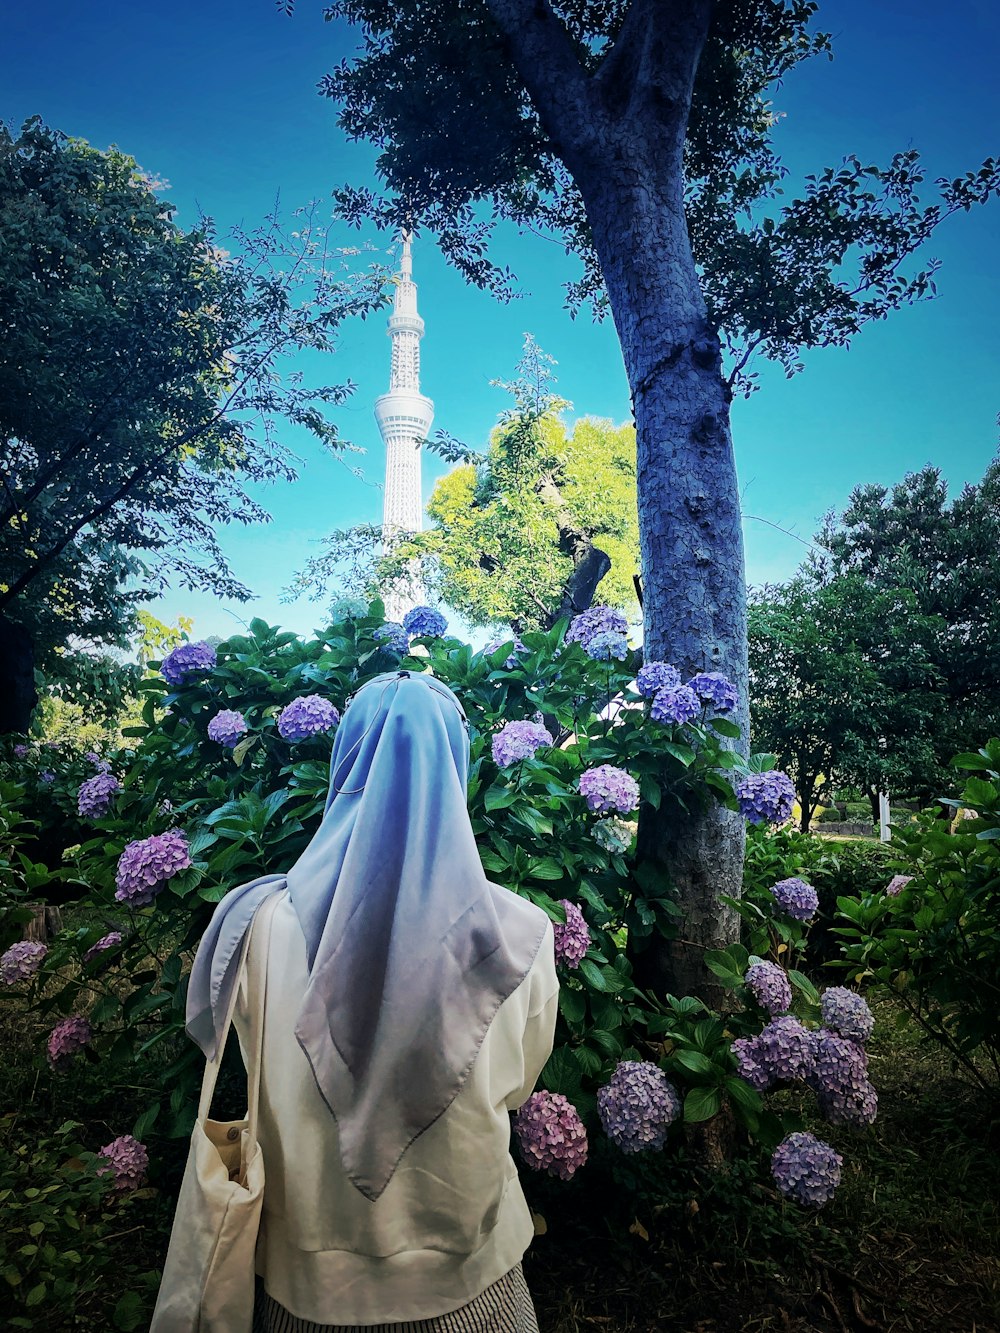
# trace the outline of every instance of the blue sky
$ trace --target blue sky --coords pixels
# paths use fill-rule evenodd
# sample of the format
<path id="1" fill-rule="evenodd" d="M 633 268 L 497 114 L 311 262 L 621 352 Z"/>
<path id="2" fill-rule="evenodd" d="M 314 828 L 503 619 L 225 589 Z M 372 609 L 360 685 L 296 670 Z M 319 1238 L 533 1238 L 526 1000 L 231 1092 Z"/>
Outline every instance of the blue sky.
<path id="1" fill-rule="evenodd" d="M 335 123 L 335 105 L 317 96 L 316 83 L 355 43 L 348 29 L 322 22 L 320 0 L 299 0 L 294 19 L 279 15 L 270 0 L 179 0 L 166 7 L 111 0 L 89 7 L 58 0 L 34 0 L 7 13 L 0 62 L 0 115 L 15 124 L 37 112 L 50 124 L 102 147 L 114 142 L 169 185 L 182 224 L 193 225 L 199 206 L 220 228 L 259 221 L 279 196 L 284 211 L 317 199 L 326 213 L 335 185 L 372 183 L 372 150 L 347 143 Z M 762 366 L 761 392 L 734 406 L 733 423 L 744 504 L 748 578 L 756 583 L 789 577 L 807 549 L 791 533 L 808 540 L 825 510 L 843 505 L 853 485 L 893 481 L 928 462 L 940 466 L 953 489 L 978 478 L 996 449 L 1000 352 L 1000 208 L 996 204 L 948 222 L 926 251 L 942 260 L 938 298 L 865 329 L 850 349 L 811 352 L 805 372 L 787 381 L 779 368 Z M 822 26 L 834 33 L 835 61 L 813 60 L 776 93 L 777 139 L 795 190 L 804 176 L 853 152 L 866 161 L 884 162 L 898 149 L 914 146 L 924 155 L 928 178 L 957 175 L 1000 149 L 1000 20 L 989 0 L 953 0 L 944 21 L 938 4 L 831 0 L 821 7 Z M 435 425 L 480 448 L 507 399 L 489 380 L 511 377 L 526 330 L 558 361 L 558 390 L 583 414 L 629 419 L 628 390 L 613 326 L 566 314 L 561 283 L 576 275 L 576 265 L 553 241 L 503 231 L 495 256 L 515 269 L 526 295 L 506 307 L 470 288 L 445 264 L 428 236 L 415 247 L 415 274 L 427 330 L 423 346 L 423 389 L 436 401 Z M 357 393 L 335 416 L 344 436 L 366 447 L 363 481 L 291 430 L 287 441 L 303 458 L 300 482 L 270 488 L 260 496 L 275 520 L 265 528 L 223 531 L 223 545 L 238 575 L 259 594 L 253 604 L 226 606 L 203 594 L 176 589 L 153 608 L 164 618 L 193 613 L 196 635 L 227 634 L 255 613 L 303 632 L 321 621 L 320 608 L 304 599 L 282 606 L 278 595 L 327 530 L 380 519 L 382 453 L 371 404 L 388 382 L 388 341 L 381 317 L 346 326 L 325 377 L 357 382 Z M 445 465 L 429 456 L 424 465 L 424 497 Z M 342 244 L 358 244 L 358 234 L 342 230 Z"/>

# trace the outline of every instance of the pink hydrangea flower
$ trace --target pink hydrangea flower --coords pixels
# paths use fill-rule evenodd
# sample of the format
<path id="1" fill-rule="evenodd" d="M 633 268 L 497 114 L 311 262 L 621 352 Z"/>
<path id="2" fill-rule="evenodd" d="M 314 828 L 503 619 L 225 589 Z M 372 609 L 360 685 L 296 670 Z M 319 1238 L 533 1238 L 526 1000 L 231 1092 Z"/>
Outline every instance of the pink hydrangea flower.
<path id="1" fill-rule="evenodd" d="M 530 1096 L 515 1115 L 513 1128 L 521 1153 L 528 1165 L 568 1181 L 587 1160 L 588 1146 L 586 1130 L 575 1108 L 564 1095 L 539 1090 Z"/>
<path id="2" fill-rule="evenodd" d="M 59 1021 L 52 1030 L 47 1041 L 47 1052 L 50 1065 L 57 1070 L 64 1069 L 71 1061 L 92 1039 L 92 1029 L 87 1019 L 81 1016 L 72 1015 Z"/>
<path id="3" fill-rule="evenodd" d="M 100 1156 L 106 1160 L 107 1165 L 98 1168 L 98 1175 L 113 1175 L 113 1190 L 123 1192 L 139 1189 L 144 1182 L 149 1163 L 148 1153 L 143 1144 L 130 1135 L 123 1135 L 113 1140 L 100 1150 Z"/>
<path id="4" fill-rule="evenodd" d="M 37 973 L 48 951 L 46 944 L 36 941 L 18 941 L 7 949 L 0 958 L 0 981 L 7 986 L 29 979 Z"/>
<path id="5" fill-rule="evenodd" d="M 570 968 L 577 968 L 585 955 L 590 943 L 590 931 L 579 907 L 569 900 L 563 899 L 558 903 L 565 908 L 566 919 L 565 923 L 553 922 L 556 961 Z"/>

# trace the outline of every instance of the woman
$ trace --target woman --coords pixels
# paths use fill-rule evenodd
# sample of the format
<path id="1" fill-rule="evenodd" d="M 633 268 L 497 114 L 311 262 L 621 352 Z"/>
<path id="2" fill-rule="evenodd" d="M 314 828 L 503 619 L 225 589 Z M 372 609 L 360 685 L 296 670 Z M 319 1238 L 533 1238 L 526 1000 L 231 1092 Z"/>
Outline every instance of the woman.
<path id="1" fill-rule="evenodd" d="M 235 1021 L 244 1053 L 263 972 L 267 973 L 259 1131 L 267 1178 L 257 1259 L 259 1284 L 254 1333 L 391 1328 L 397 1333 L 471 1329 L 478 1333 L 536 1333 L 537 1322 L 519 1263 L 534 1231 L 509 1150 L 509 1112 L 525 1102 L 552 1048 L 558 994 L 551 923 L 538 907 L 485 879 L 466 806 L 469 747 L 467 722 L 456 695 L 434 678 L 402 671 L 377 677 L 358 690 L 345 710 L 332 751 L 330 788 L 322 825 L 290 872 L 237 889 L 220 903 L 194 963 L 188 997 L 188 1032 L 212 1056 L 233 986 L 241 986 Z M 245 931 L 260 904 L 277 893 L 266 959 L 255 931 L 244 976 L 233 976 Z"/>

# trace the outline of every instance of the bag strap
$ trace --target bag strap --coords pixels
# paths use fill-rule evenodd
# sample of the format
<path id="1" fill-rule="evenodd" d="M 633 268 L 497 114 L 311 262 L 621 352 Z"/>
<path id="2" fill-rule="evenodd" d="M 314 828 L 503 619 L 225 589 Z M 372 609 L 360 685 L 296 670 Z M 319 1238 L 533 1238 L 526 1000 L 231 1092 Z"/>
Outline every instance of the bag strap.
<path id="1" fill-rule="evenodd" d="M 247 964 L 251 940 L 258 917 L 263 913 L 267 914 L 266 922 L 268 938 L 270 934 L 270 920 L 277 903 L 278 894 L 272 894 L 256 912 L 244 937 L 236 977 L 223 1026 L 220 1035 L 215 1059 L 207 1060 L 203 1077 L 198 1112 L 198 1121 L 203 1122 L 208 1119 L 213 1097 L 239 994 L 240 979 Z M 258 1059 L 257 1086 L 259 1090 L 259 1063 Z"/>
<path id="2" fill-rule="evenodd" d="M 270 939 L 273 916 L 282 893 L 275 893 L 267 900 L 261 910 L 267 914 L 263 924 L 264 937 L 261 955 L 264 963 L 260 970 L 259 988 L 259 1001 L 255 1003 L 251 1011 L 251 1026 L 253 1035 L 252 1065 L 248 1072 L 248 1130 L 250 1143 L 255 1142 L 257 1135 L 265 1018 L 266 1012 L 266 997 Z"/>

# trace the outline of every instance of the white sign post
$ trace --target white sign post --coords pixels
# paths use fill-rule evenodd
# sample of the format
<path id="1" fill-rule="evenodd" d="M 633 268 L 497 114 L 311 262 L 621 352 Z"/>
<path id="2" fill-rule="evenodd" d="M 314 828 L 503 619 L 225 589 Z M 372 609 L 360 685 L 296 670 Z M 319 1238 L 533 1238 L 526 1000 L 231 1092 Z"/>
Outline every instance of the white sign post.
<path id="1" fill-rule="evenodd" d="M 890 823 L 889 798 L 886 793 L 879 793 L 879 837 L 881 842 L 885 842 L 889 841 L 891 836 Z"/>

